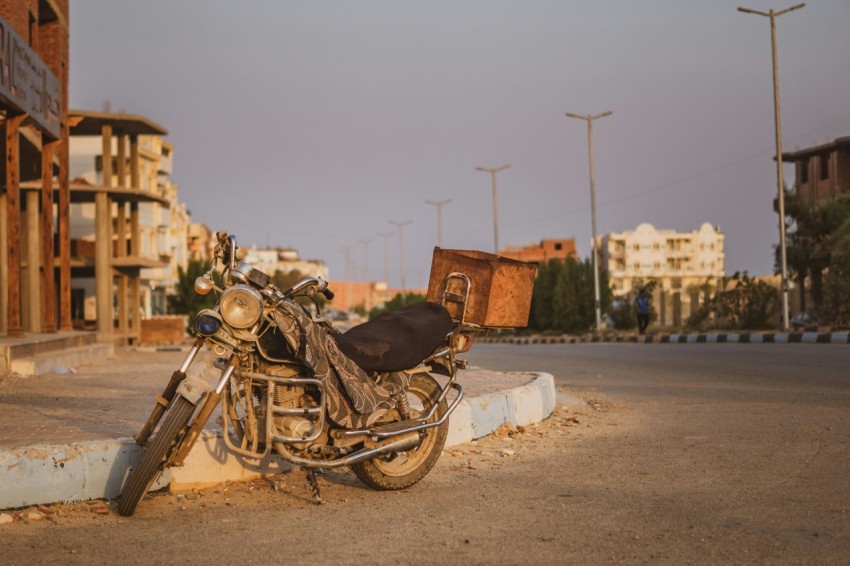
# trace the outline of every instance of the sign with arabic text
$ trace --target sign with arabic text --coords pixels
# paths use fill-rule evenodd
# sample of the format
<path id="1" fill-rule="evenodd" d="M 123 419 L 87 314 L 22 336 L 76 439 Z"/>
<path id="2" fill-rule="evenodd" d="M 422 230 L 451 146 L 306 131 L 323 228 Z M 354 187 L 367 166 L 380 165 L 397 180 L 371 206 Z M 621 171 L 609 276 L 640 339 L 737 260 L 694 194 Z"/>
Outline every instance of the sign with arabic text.
<path id="1" fill-rule="evenodd" d="M 58 79 L 35 52 L 4 18 L 0 17 L 0 102 L 4 103 L 15 111 L 28 114 L 33 122 L 45 133 L 54 138 L 58 138 L 60 134 L 61 85 Z"/>

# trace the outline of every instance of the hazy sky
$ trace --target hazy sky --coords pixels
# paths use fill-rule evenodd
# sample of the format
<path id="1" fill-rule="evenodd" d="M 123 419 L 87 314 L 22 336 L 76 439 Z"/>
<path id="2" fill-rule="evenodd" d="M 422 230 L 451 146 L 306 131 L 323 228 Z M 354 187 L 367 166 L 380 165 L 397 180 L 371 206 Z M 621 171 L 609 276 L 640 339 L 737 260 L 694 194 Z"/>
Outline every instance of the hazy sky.
<path id="1" fill-rule="evenodd" d="M 771 273 L 779 221 L 772 209 L 776 186 L 769 18 L 739 13 L 736 6 L 780 10 L 797 2 L 772 0 L 398 1 L 188 1 L 72 0 L 71 5 L 70 107 L 99 111 L 108 100 L 112 110 L 144 115 L 167 128 L 175 150 L 173 178 L 196 221 L 237 234 L 240 244 L 295 246 L 303 257 L 327 260 L 332 280 L 345 278 L 343 247 L 351 245 L 359 279 L 363 264 L 363 240 L 373 240 L 368 249 L 371 278 L 383 274 L 383 240 L 377 233 L 397 230 L 388 221 L 414 221 L 403 230 L 407 286 L 425 286 L 437 234 L 436 209 L 422 201 L 454 199 L 443 208 L 444 247 L 493 251 L 493 221 L 490 176 L 474 168 L 512 165 L 498 176 L 499 244 L 529 244 L 544 238 L 575 237 L 581 256 L 589 256 L 591 225 L 586 123 L 563 115 L 615 112 L 594 123 L 598 232 L 633 230 L 642 221 L 661 229 L 694 230 L 704 221 L 720 226 L 726 237 L 726 272 Z M 784 150 L 792 150 L 850 134 L 850 1 L 812 0 L 804 8 L 777 18 Z M 399 239 L 390 239 L 391 284 L 399 285 Z"/>

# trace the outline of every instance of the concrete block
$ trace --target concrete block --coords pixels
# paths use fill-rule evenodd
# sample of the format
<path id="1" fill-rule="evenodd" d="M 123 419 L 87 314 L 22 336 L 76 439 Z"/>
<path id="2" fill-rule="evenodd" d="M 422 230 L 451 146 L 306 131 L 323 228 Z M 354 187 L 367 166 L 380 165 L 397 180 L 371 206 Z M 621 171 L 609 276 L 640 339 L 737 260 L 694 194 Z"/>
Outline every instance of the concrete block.
<path id="1" fill-rule="evenodd" d="M 556 396 L 553 376 L 549 374 L 540 374 L 535 381 L 525 386 L 514 388 L 509 394 L 509 407 L 511 411 L 511 422 L 516 425 L 526 425 L 541 421 L 551 415 L 556 403 Z"/>
<path id="2" fill-rule="evenodd" d="M 107 359 L 115 353 L 112 344 L 100 343 L 86 346 L 46 352 L 27 357 L 15 359 L 10 362 L 10 371 L 21 376 L 32 377 L 52 373 L 67 373 L 80 366 L 96 363 Z"/>
<path id="3" fill-rule="evenodd" d="M 273 454 L 263 461 L 244 458 L 230 452 L 223 441 L 221 432 L 204 430 L 201 436 L 187 457 L 182 467 L 171 469 L 170 489 L 176 491 L 213 486 L 228 481 L 248 481 L 265 474 L 276 474 L 291 470 L 294 466 Z"/>
<path id="4" fill-rule="evenodd" d="M 130 468 L 135 466 L 141 456 L 141 449 L 132 439 L 84 442 L 65 445 L 37 445 L 10 451 L 0 451 L 0 468 L 4 478 L 0 485 L 0 509 L 13 508 L 42 503 L 65 502 L 113 498 L 119 495 L 129 475 Z M 166 472 L 155 484 L 153 490 L 166 486 L 170 475 Z"/>
<path id="5" fill-rule="evenodd" d="M 453 412 L 449 419 L 449 429 L 446 442 L 446 446 L 451 446 L 471 441 L 475 439 L 472 423 L 472 411 L 468 402 L 465 398 Z"/>
<path id="6" fill-rule="evenodd" d="M 819 334 L 816 332 L 804 332 L 801 338 L 801 342 L 806 343 L 817 343 L 818 338 Z"/>

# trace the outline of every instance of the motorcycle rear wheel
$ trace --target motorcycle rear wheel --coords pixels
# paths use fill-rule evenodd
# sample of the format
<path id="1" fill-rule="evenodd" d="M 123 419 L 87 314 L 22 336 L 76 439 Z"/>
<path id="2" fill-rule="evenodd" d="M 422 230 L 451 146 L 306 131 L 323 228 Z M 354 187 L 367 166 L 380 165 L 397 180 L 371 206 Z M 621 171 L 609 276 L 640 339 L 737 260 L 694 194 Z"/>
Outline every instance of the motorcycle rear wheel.
<path id="1" fill-rule="evenodd" d="M 146 493 L 157 476 L 162 465 L 173 452 L 178 443 L 179 436 L 189 422 L 196 406 L 178 394 L 173 400 L 164 421 L 147 449 L 144 453 L 126 489 L 121 497 L 118 508 L 119 514 L 125 516 L 131 516 L 135 511 L 137 506 Z"/>
<path id="2" fill-rule="evenodd" d="M 441 425 L 424 431 L 424 436 L 420 444 L 413 449 L 395 454 L 391 457 L 380 457 L 351 465 L 351 469 L 360 480 L 370 488 L 378 490 L 400 490 L 410 487 L 426 476 L 436 463 L 440 456 L 445 443 L 448 431 L 448 420 Z M 426 373 L 415 373 L 411 377 L 408 395 L 412 408 L 426 413 L 439 399 L 441 388 L 435 379 Z M 440 404 L 432 420 L 436 420 L 447 412 L 447 405 L 444 399 Z"/>

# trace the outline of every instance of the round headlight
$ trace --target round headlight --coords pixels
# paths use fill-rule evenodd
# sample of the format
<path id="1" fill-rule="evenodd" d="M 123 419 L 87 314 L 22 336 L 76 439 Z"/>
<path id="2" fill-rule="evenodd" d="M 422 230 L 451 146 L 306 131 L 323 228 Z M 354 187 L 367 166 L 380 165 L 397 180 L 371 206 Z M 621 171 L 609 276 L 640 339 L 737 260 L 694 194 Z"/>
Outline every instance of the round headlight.
<path id="1" fill-rule="evenodd" d="M 219 314 L 212 310 L 208 309 L 204 309 L 197 314 L 195 321 L 195 329 L 198 334 L 202 336 L 211 336 L 215 334 L 222 325 L 222 320 Z"/>
<path id="2" fill-rule="evenodd" d="M 250 327 L 259 321 L 263 311 L 263 300 L 259 292 L 246 285 L 235 285 L 223 293 L 220 302 L 220 312 L 225 322 L 234 328 L 241 329 Z"/>

